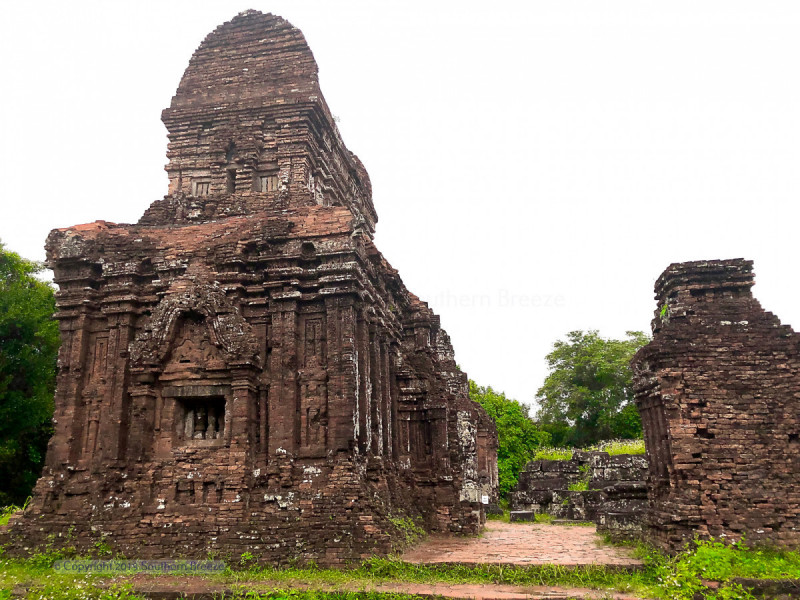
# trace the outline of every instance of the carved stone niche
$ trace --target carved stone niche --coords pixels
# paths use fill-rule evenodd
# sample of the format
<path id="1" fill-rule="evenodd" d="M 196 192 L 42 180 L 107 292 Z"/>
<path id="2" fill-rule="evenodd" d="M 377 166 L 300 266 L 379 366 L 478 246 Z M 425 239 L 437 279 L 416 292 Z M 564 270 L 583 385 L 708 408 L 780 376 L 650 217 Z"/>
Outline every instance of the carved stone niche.
<path id="1" fill-rule="evenodd" d="M 149 399 L 153 413 L 154 442 L 156 454 L 165 457 L 173 450 L 196 447 L 219 447 L 229 445 L 233 431 L 232 416 L 238 403 L 248 403 L 252 400 L 234 392 L 234 379 L 241 385 L 242 381 L 255 387 L 260 362 L 255 350 L 257 344 L 250 327 L 238 311 L 226 298 L 223 291 L 213 286 L 193 286 L 183 292 L 165 297 L 149 317 L 131 348 L 132 371 L 139 384 L 139 395 Z M 240 423 L 238 429 L 248 430 L 250 423 Z"/>
<path id="2" fill-rule="evenodd" d="M 174 447 L 187 446 L 222 446 L 225 442 L 227 416 L 231 413 L 227 407 L 231 401 L 231 387 L 226 385 L 188 385 L 186 386 L 168 386 L 161 389 L 161 396 L 165 401 L 171 403 L 171 413 L 173 417 L 173 433 L 172 442 Z"/>

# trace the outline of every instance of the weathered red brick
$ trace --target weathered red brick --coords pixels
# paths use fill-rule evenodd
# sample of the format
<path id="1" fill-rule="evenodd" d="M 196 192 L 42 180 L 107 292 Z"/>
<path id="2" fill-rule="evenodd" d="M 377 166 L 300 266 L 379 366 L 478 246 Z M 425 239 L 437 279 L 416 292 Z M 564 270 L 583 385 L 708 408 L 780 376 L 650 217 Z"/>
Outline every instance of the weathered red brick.
<path id="1" fill-rule="evenodd" d="M 377 220 L 369 177 L 359 159 L 346 148 L 318 86 L 317 66 L 301 32 L 279 17 L 248 11 L 215 29 L 194 53 L 170 107 L 161 115 L 169 133 L 169 194 L 151 205 L 136 225 L 97 222 L 53 231 L 47 241 L 48 260 L 59 286 L 57 298 L 62 340 L 56 398 L 55 431 L 31 507 L 10 530 L 11 553 L 71 531 L 69 544 L 86 549 L 102 536 L 128 556 L 157 557 L 251 552 L 263 561 L 284 562 L 297 558 L 335 564 L 391 550 L 400 540 L 394 517 L 417 517 L 426 529 L 477 533 L 485 517 L 482 496 L 496 497 L 496 430 L 483 409 L 469 400 L 466 375 L 457 368 L 449 338 L 436 315 L 408 289 L 371 240 Z"/>
<path id="2" fill-rule="evenodd" d="M 670 550 L 678 550 L 696 534 L 737 539 L 744 534 L 750 543 L 770 543 L 793 547 L 800 547 L 800 419 L 796 397 L 800 386 L 800 336 L 762 308 L 751 292 L 754 281 L 751 261 L 736 259 L 691 262 L 671 265 L 655 283 L 657 307 L 653 324 L 653 340 L 633 358 L 635 398 L 643 420 L 649 467 L 649 533 L 654 542 Z"/>

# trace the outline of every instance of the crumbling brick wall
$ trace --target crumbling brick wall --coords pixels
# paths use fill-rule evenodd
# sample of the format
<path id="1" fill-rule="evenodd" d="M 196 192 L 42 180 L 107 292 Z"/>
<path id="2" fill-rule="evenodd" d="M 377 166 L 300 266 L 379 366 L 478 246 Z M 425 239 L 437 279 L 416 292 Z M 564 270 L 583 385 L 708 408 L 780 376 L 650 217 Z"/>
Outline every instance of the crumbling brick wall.
<path id="1" fill-rule="evenodd" d="M 254 554 L 260 560 L 278 563 L 298 559 L 333 565 L 389 551 L 405 536 L 397 535 L 399 519 L 412 518 L 429 530 L 477 533 L 485 517 L 485 503 L 497 497 L 496 430 L 484 410 L 468 398 L 467 376 L 456 367 L 450 340 L 435 314 L 408 289 L 371 241 L 377 219 L 366 169 L 344 144 L 318 86 L 316 63 L 301 33 L 279 17 L 248 10 L 208 35 L 195 54 L 163 119 L 169 133 L 169 195 L 153 203 L 136 225 L 99 222 L 52 231 L 47 242 L 48 259 L 58 285 L 57 306 L 62 339 L 55 403 L 55 433 L 30 507 L 9 533 L 12 553 L 55 537 L 85 550 L 101 538 L 129 556 L 152 557 Z"/>
<path id="2" fill-rule="evenodd" d="M 751 292 L 754 281 L 751 261 L 738 259 L 692 262 L 670 265 L 655 284 L 657 306 L 652 324 L 653 340 L 632 359 L 636 402 L 642 416 L 649 466 L 649 522 L 651 539 L 664 548 L 675 551 L 695 535 L 738 539 L 744 534 L 750 543 L 771 543 L 794 547 L 800 546 L 800 401 L 800 337 L 771 313 L 764 311 Z"/>
<path id="3" fill-rule="evenodd" d="M 628 454 L 611 456 L 605 451 L 576 451 L 570 460 L 531 460 L 520 474 L 518 482 L 510 496 L 511 520 L 532 520 L 536 514 L 547 514 L 564 519 L 596 522 L 599 529 L 618 536 L 635 537 L 640 533 L 647 503 L 646 483 L 647 463 L 645 456 Z M 569 490 L 573 484 L 586 484 L 586 490 Z"/>

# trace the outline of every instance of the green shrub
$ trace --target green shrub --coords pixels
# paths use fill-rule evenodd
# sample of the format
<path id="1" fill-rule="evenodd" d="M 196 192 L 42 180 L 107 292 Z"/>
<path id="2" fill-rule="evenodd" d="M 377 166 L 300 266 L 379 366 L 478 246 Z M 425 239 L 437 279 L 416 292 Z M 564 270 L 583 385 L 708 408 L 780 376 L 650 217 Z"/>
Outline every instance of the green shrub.
<path id="1" fill-rule="evenodd" d="M 17 512 L 25 508 L 13 504 L 5 507 L 0 507 L 0 526 L 7 525 L 12 515 Z"/>
<path id="2" fill-rule="evenodd" d="M 731 544 L 726 544 L 718 540 L 697 542 L 694 551 L 682 555 L 682 560 L 698 573 L 702 573 L 704 578 L 723 581 L 735 577 L 777 579 L 785 578 L 800 579 L 800 553 L 766 548 L 750 548 L 742 541 Z"/>
<path id="3" fill-rule="evenodd" d="M 389 517 L 389 521 L 395 526 L 400 534 L 403 538 L 405 544 L 409 545 L 414 543 L 421 538 L 425 537 L 426 533 L 422 527 L 409 517 L 405 516 L 406 517 Z"/>
<path id="4" fill-rule="evenodd" d="M 22 504 L 29 495 L 42 471 L 47 444 L 52 432 L 53 400 L 55 385 L 57 355 L 60 342 L 58 323 L 52 318 L 55 308 L 54 287 L 35 276 L 44 269 L 43 265 L 25 259 L 7 249 L 0 242 L 0 505 Z"/>
<path id="5" fill-rule="evenodd" d="M 543 431 L 528 415 L 529 408 L 515 400 L 506 397 L 504 393 L 495 391 L 490 387 L 479 386 L 473 381 L 469 381 L 469 394 L 471 399 L 480 404 L 494 421 L 498 431 L 498 446 L 497 455 L 499 482 L 498 486 L 500 498 L 506 498 L 509 492 L 516 486 L 519 474 L 528 462 L 533 459 L 537 449 L 551 443 L 549 434 Z"/>
<path id="6" fill-rule="evenodd" d="M 754 596 L 732 581 L 736 578 L 771 579 L 800 579 L 800 552 L 765 548 L 750 548 L 743 541 L 728 543 L 713 539 L 705 541 L 695 540 L 681 553 L 673 557 L 668 557 L 657 551 L 642 546 L 639 550 L 647 571 L 654 582 L 653 590 L 657 597 L 667 600 L 690 600 L 700 591 L 707 600 L 752 600 Z M 708 591 L 702 584 L 703 580 L 720 582 L 719 589 Z"/>

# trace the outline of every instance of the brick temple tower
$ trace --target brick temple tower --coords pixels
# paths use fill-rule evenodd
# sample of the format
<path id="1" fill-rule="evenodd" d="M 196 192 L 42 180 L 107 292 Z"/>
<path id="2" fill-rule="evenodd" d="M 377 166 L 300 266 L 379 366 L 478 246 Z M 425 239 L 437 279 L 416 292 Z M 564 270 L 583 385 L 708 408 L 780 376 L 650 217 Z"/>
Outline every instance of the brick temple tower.
<path id="1" fill-rule="evenodd" d="M 52 231 L 47 242 L 48 261 L 55 274 L 62 343 L 55 405 L 55 432 L 31 506 L 9 532 L 14 550 L 72 531 L 72 544 L 88 548 L 100 537 L 129 556 L 158 557 L 250 552 L 263 561 L 312 560 L 331 565 L 393 549 L 398 518 L 412 517 L 429 530 L 477 533 L 485 517 L 484 502 L 497 496 L 496 431 L 483 409 L 468 399 L 467 376 L 456 367 L 449 338 L 428 306 L 407 290 L 398 275 L 372 243 L 377 218 L 366 168 L 345 146 L 319 88 L 317 66 L 301 32 L 279 17 L 248 10 L 214 30 L 197 49 L 163 118 L 168 131 L 168 196 L 153 203 L 136 225 L 99 222 Z"/>
<path id="2" fill-rule="evenodd" d="M 732 259 L 670 264 L 654 285 L 657 306 L 652 324 L 653 339 L 633 357 L 635 399 L 642 417 L 649 467 L 649 540 L 668 550 L 676 552 L 695 537 L 722 537 L 730 541 L 746 536 L 748 543 L 800 547 L 800 399 L 800 336 L 771 313 L 764 310 L 752 293 L 754 277 L 752 260 Z"/>

